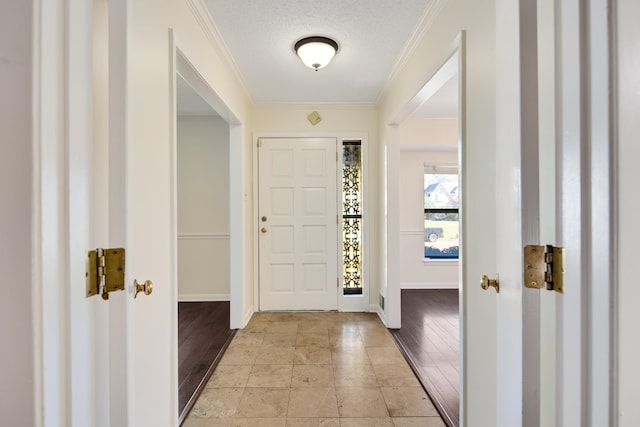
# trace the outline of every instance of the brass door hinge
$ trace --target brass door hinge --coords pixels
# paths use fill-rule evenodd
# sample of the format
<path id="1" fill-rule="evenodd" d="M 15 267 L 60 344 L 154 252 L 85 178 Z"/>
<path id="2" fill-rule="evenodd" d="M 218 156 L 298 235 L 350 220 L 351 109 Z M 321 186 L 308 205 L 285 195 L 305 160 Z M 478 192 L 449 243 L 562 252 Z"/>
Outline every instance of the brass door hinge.
<path id="1" fill-rule="evenodd" d="M 564 294 L 564 248 L 549 245 L 543 246 L 529 245 L 524 247 L 524 283 L 526 288 L 536 288 L 540 289 L 544 288 Z"/>
<path id="2" fill-rule="evenodd" d="M 86 271 L 86 298 L 101 293 L 103 299 L 109 299 L 109 293 L 118 290 L 124 290 L 125 270 L 125 248 L 120 248 L 104 249 L 100 248 L 88 252 L 88 259 Z"/>

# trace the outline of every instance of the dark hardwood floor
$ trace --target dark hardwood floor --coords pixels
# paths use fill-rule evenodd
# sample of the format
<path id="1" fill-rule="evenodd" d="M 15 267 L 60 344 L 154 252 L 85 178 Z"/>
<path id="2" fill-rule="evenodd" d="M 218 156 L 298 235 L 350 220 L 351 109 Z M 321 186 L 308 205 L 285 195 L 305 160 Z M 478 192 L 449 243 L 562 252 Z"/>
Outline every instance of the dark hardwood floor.
<path id="1" fill-rule="evenodd" d="M 459 298 L 457 289 L 448 290 L 402 290 L 401 299 L 402 313 L 400 329 L 390 331 L 447 425 L 451 427 L 458 427 L 459 423 Z"/>
<path id="2" fill-rule="evenodd" d="M 180 423 L 184 420 L 203 388 L 236 331 L 230 330 L 230 309 L 229 302 L 179 302 L 178 307 L 178 317 L 179 403 Z"/>

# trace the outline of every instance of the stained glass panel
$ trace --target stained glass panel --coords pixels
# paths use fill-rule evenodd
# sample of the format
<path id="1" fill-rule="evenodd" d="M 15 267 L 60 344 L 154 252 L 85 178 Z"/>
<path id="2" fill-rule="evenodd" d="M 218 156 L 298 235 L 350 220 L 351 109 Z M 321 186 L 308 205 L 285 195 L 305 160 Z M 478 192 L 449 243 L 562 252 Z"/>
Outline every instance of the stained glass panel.
<path id="1" fill-rule="evenodd" d="M 362 294 L 362 195 L 361 187 L 362 161 L 361 141 L 343 141 L 343 171 L 342 188 L 343 220 L 343 290 L 345 295 L 357 295 Z"/>

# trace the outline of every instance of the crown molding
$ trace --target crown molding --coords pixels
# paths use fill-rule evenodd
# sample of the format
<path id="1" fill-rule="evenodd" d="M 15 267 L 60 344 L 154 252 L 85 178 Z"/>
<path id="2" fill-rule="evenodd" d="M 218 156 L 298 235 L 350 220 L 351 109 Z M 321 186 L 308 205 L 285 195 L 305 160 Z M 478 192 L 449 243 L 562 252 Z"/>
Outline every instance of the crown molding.
<path id="1" fill-rule="evenodd" d="M 458 145 L 433 144 L 417 144 L 413 145 L 409 144 L 399 144 L 399 151 L 404 152 L 458 152 Z"/>
<path id="2" fill-rule="evenodd" d="M 400 53 L 382 89 L 376 98 L 375 104 L 379 105 L 387 93 L 392 83 L 397 79 L 399 75 L 406 66 L 408 61 L 416 50 L 418 45 L 428 31 L 436 20 L 448 2 L 448 0 L 433 0 L 429 5 L 422 19 L 417 27 Z"/>
<path id="3" fill-rule="evenodd" d="M 356 102 L 345 103 L 325 102 L 327 103 L 319 102 L 262 102 L 262 103 L 253 103 L 253 109 L 275 109 L 304 110 L 311 108 L 315 109 L 334 110 L 352 110 L 356 109 L 365 110 L 375 110 L 378 108 L 376 104 L 368 102 L 364 102 L 360 103 Z"/>
<path id="4" fill-rule="evenodd" d="M 186 2 L 203 32 L 214 48 L 218 49 L 235 76 L 238 83 L 249 100 L 251 104 L 255 104 L 253 98 L 245 85 L 240 73 L 238 67 L 220 33 L 216 26 L 212 17 L 206 5 L 203 0 L 186 0 Z"/>

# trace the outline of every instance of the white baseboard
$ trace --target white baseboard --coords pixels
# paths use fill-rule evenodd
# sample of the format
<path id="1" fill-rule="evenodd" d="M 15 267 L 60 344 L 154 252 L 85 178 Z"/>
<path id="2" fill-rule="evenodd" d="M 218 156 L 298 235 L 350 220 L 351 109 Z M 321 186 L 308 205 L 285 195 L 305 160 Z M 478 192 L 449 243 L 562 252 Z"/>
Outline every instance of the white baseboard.
<path id="1" fill-rule="evenodd" d="M 251 305 L 245 312 L 242 321 L 242 325 L 240 328 L 240 329 L 244 329 L 251 319 L 254 313 L 253 307 Z"/>
<path id="2" fill-rule="evenodd" d="M 387 326 L 387 322 L 386 317 L 384 312 L 378 304 L 371 304 L 369 308 L 369 312 L 377 313 L 379 317 L 385 326 Z"/>
<path id="3" fill-rule="evenodd" d="M 178 302 L 201 302 L 222 301 L 230 301 L 230 294 L 178 294 Z"/>
<path id="4" fill-rule="evenodd" d="M 405 282 L 400 284 L 400 289 L 459 289 L 459 282 Z"/>

